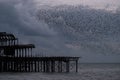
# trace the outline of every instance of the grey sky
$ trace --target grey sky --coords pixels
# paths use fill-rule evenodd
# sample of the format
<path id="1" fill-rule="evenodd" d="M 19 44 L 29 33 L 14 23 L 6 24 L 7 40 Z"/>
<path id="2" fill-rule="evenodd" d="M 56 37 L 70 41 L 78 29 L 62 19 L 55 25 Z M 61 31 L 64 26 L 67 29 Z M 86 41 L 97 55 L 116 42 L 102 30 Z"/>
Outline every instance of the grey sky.
<path id="1" fill-rule="evenodd" d="M 34 2 L 38 5 L 36 6 L 47 5 L 53 6 L 60 5 L 65 5 L 63 4 L 72 5 L 80 5 L 89 6 L 93 8 L 100 9 L 105 9 L 106 8 L 110 10 L 114 10 L 120 6 L 120 0 L 48 0 L 50 1 L 46 0 L 42 1 L 44 0 L 34 0 Z"/>
<path id="2" fill-rule="evenodd" d="M 83 62 L 120 62 L 120 55 L 112 54 L 106 54 L 108 55 L 102 54 L 97 54 L 93 53 L 93 54 L 87 52 L 83 50 L 83 51 L 78 50 L 78 53 L 77 50 L 75 52 L 70 50 L 69 48 L 66 48 L 66 46 L 64 46 L 64 39 L 60 37 L 59 36 L 56 30 L 52 29 L 44 20 L 38 21 L 36 18 L 36 14 L 37 10 L 41 9 L 41 7 L 44 8 L 47 6 L 51 6 L 66 5 L 79 5 L 88 6 L 95 9 L 100 9 L 111 10 L 113 11 L 120 7 L 120 0 L 0 0 L 0 12 L 1 10 L 0 17 L 0 31 L 5 31 L 13 33 L 17 33 L 17 36 L 20 36 L 21 40 L 23 40 L 22 44 L 23 43 L 34 43 L 38 46 L 38 50 L 42 48 L 43 48 L 45 52 L 49 53 L 53 55 L 61 55 L 59 54 L 65 55 L 69 55 L 80 56 L 84 57 L 80 60 Z M 76 48 L 75 46 L 71 45 L 67 45 L 67 47 L 74 48 Z M 117 47 L 115 46 L 113 42 L 113 48 Z M 116 43 L 118 48 L 119 47 L 118 43 Z M 111 39 L 110 46 L 112 42 L 112 40 Z M 108 41 L 104 43 L 109 43 L 109 41 Z M 48 49 L 45 48 L 47 46 Z M 81 46 L 77 46 L 78 48 Z M 56 52 L 54 53 L 52 54 L 52 52 Z M 46 46 L 45 47 L 41 47 L 44 46 Z M 62 16 L 61 19 L 62 21 Z M 95 51 L 97 52 L 96 49 Z M 64 51 L 65 50 L 67 51 Z M 56 53 L 57 52 L 59 53 Z M 79 53 L 81 54 L 78 54 Z"/>

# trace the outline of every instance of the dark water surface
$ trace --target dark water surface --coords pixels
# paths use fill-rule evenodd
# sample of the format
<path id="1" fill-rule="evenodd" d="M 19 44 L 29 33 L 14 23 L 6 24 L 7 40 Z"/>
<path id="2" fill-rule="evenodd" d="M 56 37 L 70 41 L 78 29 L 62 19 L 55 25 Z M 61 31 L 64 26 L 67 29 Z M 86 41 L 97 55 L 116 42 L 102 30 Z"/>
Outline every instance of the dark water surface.
<path id="1" fill-rule="evenodd" d="M 73 72 L 69 73 L 41 73 L 39 72 L 35 73 L 37 72 L 33 73 L 35 72 L 29 73 L 9 73 L 11 72 L 0 73 L 0 80 L 120 80 L 120 64 L 114 63 L 116 64 L 106 63 L 108 64 L 103 64 L 93 63 L 95 64 L 87 63 L 82 64 L 84 63 L 80 64 L 79 65 L 79 72 L 77 73 Z"/>

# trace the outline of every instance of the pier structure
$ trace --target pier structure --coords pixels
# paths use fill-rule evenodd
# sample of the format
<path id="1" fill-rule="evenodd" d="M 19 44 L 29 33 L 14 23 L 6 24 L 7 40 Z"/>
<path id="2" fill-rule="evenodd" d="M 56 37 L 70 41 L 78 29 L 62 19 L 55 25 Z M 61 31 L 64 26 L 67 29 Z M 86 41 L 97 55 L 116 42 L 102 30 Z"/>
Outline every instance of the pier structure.
<path id="1" fill-rule="evenodd" d="M 78 72 L 78 63 L 79 57 L 62 56 L 51 56 L 45 57 L 47 56 L 42 57 L 34 56 L 33 55 L 32 51 L 35 46 L 34 44 L 19 44 L 18 38 L 16 38 L 13 34 L 9 34 L 5 32 L 0 32 L 0 72 L 69 72 L 74 68 L 75 72 Z M 74 65 L 74 67 L 73 67 L 70 65 Z"/>

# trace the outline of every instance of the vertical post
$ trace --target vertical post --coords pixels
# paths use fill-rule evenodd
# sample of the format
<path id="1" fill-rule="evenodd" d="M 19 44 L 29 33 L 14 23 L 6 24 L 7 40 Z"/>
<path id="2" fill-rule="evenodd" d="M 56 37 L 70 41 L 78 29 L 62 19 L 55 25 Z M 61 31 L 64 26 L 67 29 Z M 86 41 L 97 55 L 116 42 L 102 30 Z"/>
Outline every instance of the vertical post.
<path id="1" fill-rule="evenodd" d="M 28 64 L 27 62 L 28 68 L 28 72 L 30 72 L 30 62 L 31 62 L 28 58 Z"/>
<path id="2" fill-rule="evenodd" d="M 32 60 L 28 63 L 32 64 L 30 65 L 31 67 L 31 72 L 35 71 L 34 70 L 33 67 L 34 69 L 34 61 Z"/>
<path id="3" fill-rule="evenodd" d="M 10 39 L 9 41 L 9 47 L 10 45 Z M 5 45 L 6 45 L 6 44 L 5 43 Z"/>
<path id="4" fill-rule="evenodd" d="M 16 51 L 17 56 L 18 58 L 19 53 L 18 52 L 18 48 Z"/>
<path id="5" fill-rule="evenodd" d="M 30 54 L 32 58 L 32 47 L 31 49 L 31 54 Z"/>
<path id="6" fill-rule="evenodd" d="M 8 73 L 8 69 L 9 63 L 8 65 L 9 62 L 7 57 L 6 59 L 6 70 Z"/>
<path id="7" fill-rule="evenodd" d="M 15 63 L 14 58 L 16 57 L 12 58 L 12 71 L 16 70 L 14 69 L 15 67 Z"/>
<path id="8" fill-rule="evenodd" d="M 78 60 L 76 60 L 76 72 L 78 72 Z"/>
<path id="9" fill-rule="evenodd" d="M 25 72 L 27 72 L 27 61 L 25 57 L 24 68 L 25 66 Z"/>
<path id="10" fill-rule="evenodd" d="M 46 66 L 46 61 L 44 59 L 43 64 L 43 72 L 46 72 L 46 67 L 45 64 Z"/>
<path id="11" fill-rule="evenodd" d="M 27 54 L 28 52 L 27 57 L 31 57 L 29 55 L 29 49 L 28 47 L 28 51 Z"/>
<path id="12" fill-rule="evenodd" d="M 6 61 L 7 58 L 5 56 L 4 63 L 4 73 L 7 69 L 7 59 Z"/>
<path id="13" fill-rule="evenodd" d="M 51 62 L 51 71 L 54 72 L 55 72 L 55 61 L 53 59 Z"/>
<path id="14" fill-rule="evenodd" d="M 16 41 L 15 39 L 13 43 L 15 45 L 16 44 L 15 41 Z"/>
<path id="15" fill-rule="evenodd" d="M 21 51 L 23 52 L 21 54 L 23 59 L 24 56 L 24 52 L 22 47 Z"/>
<path id="16" fill-rule="evenodd" d="M 41 66 L 39 66 L 40 62 L 38 59 L 37 63 L 38 61 L 37 65 L 38 63 L 37 67 L 38 65 L 38 73 L 40 71 L 39 67 Z"/>
<path id="17" fill-rule="evenodd" d="M 2 72 L 2 57 L 0 57 L 0 72 Z"/>
<path id="18" fill-rule="evenodd" d="M 21 57 L 21 49 L 19 49 L 19 57 Z"/>
<path id="19" fill-rule="evenodd" d="M 14 70 L 13 69 L 13 58 L 10 59 L 10 64 L 11 66 L 10 71 Z"/>
<path id="20" fill-rule="evenodd" d="M 37 72 L 37 68 L 36 61 L 37 63 L 36 59 L 34 62 L 35 66 L 34 65 L 35 71 L 36 72 Z"/>
<path id="21" fill-rule="evenodd" d="M 27 57 L 26 59 L 26 72 L 29 72 L 29 65 L 30 61 Z"/>
<path id="22" fill-rule="evenodd" d="M 3 68 L 2 66 L 4 65 L 2 65 L 3 61 L 2 57 L 0 57 L 0 72 L 2 72 Z"/>
<path id="23" fill-rule="evenodd" d="M 60 72 L 62 72 L 62 60 L 60 63 L 60 68 L 61 66 Z"/>
<path id="24" fill-rule="evenodd" d="M 19 67 L 21 73 L 22 70 L 22 49 L 18 50 L 20 51 L 20 58 Z"/>
<path id="25" fill-rule="evenodd" d="M 58 72 L 62 72 L 62 61 L 60 59 L 58 62 Z"/>
<path id="26" fill-rule="evenodd" d="M 17 69 L 17 64 L 15 58 L 14 59 L 14 71 L 18 70 Z"/>
<path id="27" fill-rule="evenodd" d="M 71 62 L 67 61 L 66 64 L 66 72 L 69 72 L 70 68 L 69 70 L 69 63 Z"/>
<path id="28" fill-rule="evenodd" d="M 40 61 L 41 71 L 42 73 L 43 71 L 43 61 Z"/>
<path id="29" fill-rule="evenodd" d="M 27 55 L 27 51 L 25 47 L 25 58 Z"/>
<path id="30" fill-rule="evenodd" d="M 49 69 L 50 65 L 50 61 L 46 61 L 46 72 L 50 72 L 50 67 Z"/>

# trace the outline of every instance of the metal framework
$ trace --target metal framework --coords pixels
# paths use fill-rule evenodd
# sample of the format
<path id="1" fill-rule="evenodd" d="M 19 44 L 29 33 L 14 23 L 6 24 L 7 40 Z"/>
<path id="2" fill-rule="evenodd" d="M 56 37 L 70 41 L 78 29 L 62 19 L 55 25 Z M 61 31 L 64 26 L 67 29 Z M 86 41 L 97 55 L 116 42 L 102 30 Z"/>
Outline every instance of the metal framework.
<path id="1" fill-rule="evenodd" d="M 0 32 L 0 72 L 71 72 L 69 71 L 73 68 L 75 68 L 75 71 L 78 72 L 78 61 L 79 57 L 75 57 L 61 56 L 44 57 L 41 57 L 33 56 L 32 49 L 36 47 L 35 46 L 34 44 L 19 44 L 18 40 L 13 34 L 9 34 L 5 32 Z M 76 67 L 71 66 L 74 62 L 75 64 Z"/>

